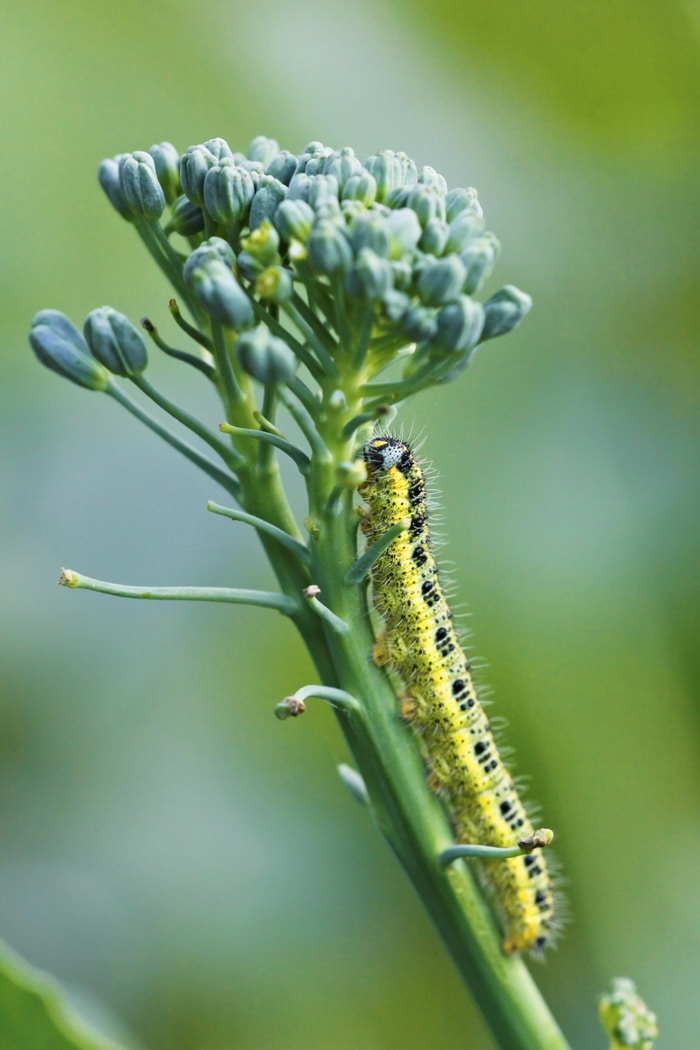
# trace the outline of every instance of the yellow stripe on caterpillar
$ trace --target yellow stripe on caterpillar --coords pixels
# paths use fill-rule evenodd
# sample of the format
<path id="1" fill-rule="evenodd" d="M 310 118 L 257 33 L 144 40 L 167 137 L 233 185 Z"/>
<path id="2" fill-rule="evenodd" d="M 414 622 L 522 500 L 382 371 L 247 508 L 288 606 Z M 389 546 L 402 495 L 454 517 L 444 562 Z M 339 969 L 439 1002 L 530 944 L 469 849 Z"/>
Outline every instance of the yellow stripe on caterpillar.
<path id="1" fill-rule="evenodd" d="M 469 662 L 459 642 L 431 548 L 424 476 L 408 445 L 396 437 L 385 436 L 372 438 L 363 448 L 367 477 L 358 490 L 368 506 L 360 521 L 369 548 L 401 520 L 410 518 L 410 526 L 399 534 L 371 566 L 374 603 L 384 622 L 384 631 L 374 650 L 376 662 L 390 665 L 400 677 L 408 696 L 401 706 L 423 741 L 432 786 L 444 795 L 458 841 L 507 848 L 535 833 L 514 783 L 499 754 L 488 719 L 478 699 Z M 540 853 L 480 862 L 482 876 L 503 925 L 505 952 L 531 951 L 537 953 L 551 944 L 556 933 L 553 885 L 544 857 Z"/>

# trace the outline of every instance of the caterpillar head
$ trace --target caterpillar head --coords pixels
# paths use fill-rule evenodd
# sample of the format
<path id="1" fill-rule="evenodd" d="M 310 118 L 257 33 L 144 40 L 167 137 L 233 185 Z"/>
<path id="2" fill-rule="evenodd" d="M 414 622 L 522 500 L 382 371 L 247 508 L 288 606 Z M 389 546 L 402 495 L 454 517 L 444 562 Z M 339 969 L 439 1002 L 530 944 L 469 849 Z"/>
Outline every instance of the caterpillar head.
<path id="1" fill-rule="evenodd" d="M 396 466 L 404 472 L 413 464 L 413 457 L 407 444 L 397 438 L 387 436 L 374 438 L 365 445 L 363 452 L 364 458 L 368 468 L 371 472 L 385 472 Z"/>

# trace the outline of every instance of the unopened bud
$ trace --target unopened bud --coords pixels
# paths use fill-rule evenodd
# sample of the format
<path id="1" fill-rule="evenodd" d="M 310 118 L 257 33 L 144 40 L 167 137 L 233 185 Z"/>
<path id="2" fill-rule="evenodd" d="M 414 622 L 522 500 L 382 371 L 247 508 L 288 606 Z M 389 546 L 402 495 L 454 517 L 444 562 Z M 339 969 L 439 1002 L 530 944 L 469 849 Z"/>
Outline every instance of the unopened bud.
<path id="1" fill-rule="evenodd" d="M 32 319 L 29 341 L 32 348 L 39 361 L 49 369 L 77 384 L 88 389 L 103 391 L 107 389 L 110 382 L 108 372 L 91 355 L 83 337 L 66 315 L 56 310 L 48 309 L 38 312 Z"/>
<path id="2" fill-rule="evenodd" d="M 200 206 L 204 206 L 204 183 L 207 172 L 218 163 L 212 152 L 203 145 L 189 146 L 180 159 L 180 178 L 183 191 L 190 200 Z"/>
<path id="3" fill-rule="evenodd" d="M 478 199 L 477 191 L 470 186 L 469 188 L 455 188 L 449 191 L 446 195 L 446 207 L 447 211 L 446 216 L 448 222 L 452 223 L 459 213 L 464 211 L 468 211 L 474 214 L 478 217 L 483 217 L 483 212 Z"/>
<path id="4" fill-rule="evenodd" d="M 249 375 L 263 383 L 286 382 L 295 374 L 296 360 L 294 353 L 281 339 L 272 335 L 266 325 L 261 324 L 240 336 L 235 345 L 235 352 L 242 367 Z"/>
<path id="5" fill-rule="evenodd" d="M 175 146 L 168 142 L 161 142 L 150 147 L 148 152 L 153 159 L 158 180 L 163 190 L 166 201 L 170 206 L 181 192 L 179 173 L 179 154 Z"/>
<path id="6" fill-rule="evenodd" d="M 433 218 L 428 221 L 424 228 L 419 244 L 419 248 L 428 255 L 438 256 L 442 255 L 447 246 L 450 232 L 450 228 L 444 220 L 437 218 Z"/>
<path id="7" fill-rule="evenodd" d="M 256 295 L 263 299 L 276 303 L 280 303 L 290 298 L 293 292 L 293 279 L 289 270 L 280 265 L 275 265 L 266 268 L 256 276 L 254 290 Z"/>
<path id="8" fill-rule="evenodd" d="M 343 223 L 331 220 L 322 220 L 314 224 L 307 242 L 308 258 L 313 270 L 324 275 L 347 270 L 352 262 L 352 250 Z"/>
<path id="9" fill-rule="evenodd" d="M 432 167 L 427 165 L 422 168 L 418 176 L 418 184 L 427 186 L 434 187 L 443 198 L 447 193 L 447 184 L 445 178 Z"/>
<path id="10" fill-rule="evenodd" d="M 263 175 L 259 182 L 250 207 L 249 222 L 250 229 L 254 230 L 266 221 L 271 222 L 274 218 L 277 208 L 287 195 L 287 188 L 282 182 L 270 175 Z"/>
<path id="11" fill-rule="evenodd" d="M 406 206 L 414 210 L 422 227 L 425 227 L 429 220 L 436 218 L 445 219 L 446 212 L 444 194 L 434 185 L 425 185 L 419 184 L 412 188 L 405 201 Z"/>
<path id="12" fill-rule="evenodd" d="M 165 196 L 158 179 L 154 161 L 150 154 L 143 151 L 137 151 L 132 154 L 124 154 L 119 161 L 119 179 L 125 205 L 134 217 L 147 219 L 152 221 L 160 218 L 165 207 Z"/>
<path id="13" fill-rule="evenodd" d="M 445 251 L 454 252 L 460 252 L 465 249 L 468 244 L 482 233 L 484 226 L 484 219 L 474 211 L 464 210 L 458 213 L 451 221 L 449 225 L 449 235 Z"/>
<path id="14" fill-rule="evenodd" d="M 270 221 L 266 220 L 256 228 L 252 230 L 251 234 L 241 241 L 242 248 L 257 260 L 264 265 L 279 261 L 279 234 Z"/>
<path id="15" fill-rule="evenodd" d="M 249 298 L 236 279 L 231 268 L 234 256 L 231 247 L 219 238 L 212 238 L 192 252 L 185 264 L 183 274 L 186 282 L 210 317 L 224 325 L 239 331 L 249 327 L 253 321 L 253 309 Z"/>
<path id="16" fill-rule="evenodd" d="M 500 245 L 494 234 L 488 231 L 481 236 L 469 242 L 460 255 L 467 271 L 467 277 L 464 287 L 465 292 L 472 294 L 477 292 L 490 275 L 500 254 Z"/>
<path id="17" fill-rule="evenodd" d="M 247 151 L 247 158 L 253 161 L 258 161 L 266 168 L 275 156 L 279 155 L 279 144 L 273 139 L 268 138 L 264 136 L 257 136 L 251 142 Z"/>
<path id="18" fill-rule="evenodd" d="M 403 186 L 411 187 L 417 183 L 417 170 L 414 162 L 403 152 L 396 153 L 391 150 L 382 150 L 372 156 L 365 161 L 364 167 L 373 175 L 377 183 L 377 199 L 382 202 L 395 188 Z"/>
<path id="19" fill-rule="evenodd" d="M 287 150 L 280 150 L 269 162 L 266 169 L 267 174 L 277 179 L 285 185 L 288 185 L 296 170 L 297 166 L 297 156 Z"/>
<path id="20" fill-rule="evenodd" d="M 437 323 L 435 311 L 423 306 L 415 305 L 405 312 L 402 318 L 402 326 L 406 334 L 411 341 L 417 343 L 432 340 L 437 332 Z"/>
<path id="21" fill-rule="evenodd" d="M 353 148 L 345 147 L 339 150 L 334 151 L 324 160 L 323 173 L 334 176 L 342 194 L 347 181 L 351 178 L 366 173 L 361 163 L 355 154 Z"/>
<path id="22" fill-rule="evenodd" d="M 231 161 L 235 161 L 235 155 L 224 138 L 216 137 L 206 141 L 203 145 L 206 150 L 213 156 L 215 161 L 222 162 Z"/>
<path id="23" fill-rule="evenodd" d="M 389 213 L 386 218 L 390 233 L 390 258 L 398 259 L 403 255 L 413 251 L 421 238 L 422 230 L 415 212 L 409 208 L 401 208 Z"/>
<path id="24" fill-rule="evenodd" d="M 102 188 L 112 205 L 119 214 L 128 221 L 133 217 L 126 203 L 121 186 L 119 172 L 119 163 L 124 154 L 120 154 L 114 157 L 103 160 L 98 167 L 98 180 Z"/>
<path id="25" fill-rule="evenodd" d="M 422 301 L 428 305 L 435 306 L 450 302 L 460 295 L 466 278 L 466 270 L 460 258 L 454 254 L 429 263 L 423 267 L 418 282 L 418 292 Z"/>
<path id="26" fill-rule="evenodd" d="M 350 176 L 343 185 L 341 197 L 345 201 L 356 201 L 368 208 L 373 204 L 376 199 L 377 193 L 377 186 L 375 178 L 369 171 L 362 169 L 361 171 Z"/>
<path id="27" fill-rule="evenodd" d="M 484 310 L 480 303 L 466 296 L 462 295 L 455 301 L 449 303 L 440 310 L 437 315 L 437 334 L 435 342 L 443 349 L 451 353 L 472 349 L 478 343 L 484 324 Z"/>
<path id="28" fill-rule="evenodd" d="M 140 333 L 125 315 L 108 306 L 92 310 L 86 317 L 83 328 L 84 336 L 95 359 L 113 374 L 125 377 L 139 376 L 146 368 L 148 361 L 145 343 Z"/>
<path id="29" fill-rule="evenodd" d="M 388 257 L 391 245 L 391 229 L 387 220 L 384 216 L 373 211 L 361 210 L 352 219 L 349 228 L 349 236 L 352 247 L 356 254 L 363 249 L 371 249 L 377 256 Z"/>
<path id="30" fill-rule="evenodd" d="M 505 334 L 515 328 L 532 307 L 532 298 L 514 286 L 506 285 L 492 296 L 483 306 L 485 317 L 481 339 L 483 341 Z"/>
<path id="31" fill-rule="evenodd" d="M 279 205 L 275 214 L 274 223 L 277 229 L 285 241 L 298 240 L 302 242 L 306 241 L 310 233 L 314 219 L 313 209 L 303 200 L 288 198 Z"/>
<path id="32" fill-rule="evenodd" d="M 392 286 L 392 272 L 391 265 L 387 259 L 382 258 L 369 248 L 362 248 L 358 253 L 355 261 L 347 272 L 345 278 L 345 286 L 350 295 L 372 302 L 382 299 Z"/>
<path id="33" fill-rule="evenodd" d="M 230 162 L 224 162 L 210 168 L 204 179 L 204 205 L 211 216 L 217 221 L 225 224 L 242 223 L 247 219 L 248 209 L 255 193 L 255 186 L 250 173 L 245 169 Z"/>
<path id="34" fill-rule="evenodd" d="M 183 194 L 175 200 L 172 206 L 170 223 L 175 232 L 186 238 L 203 231 L 205 224 L 203 211 L 201 207 Z"/>

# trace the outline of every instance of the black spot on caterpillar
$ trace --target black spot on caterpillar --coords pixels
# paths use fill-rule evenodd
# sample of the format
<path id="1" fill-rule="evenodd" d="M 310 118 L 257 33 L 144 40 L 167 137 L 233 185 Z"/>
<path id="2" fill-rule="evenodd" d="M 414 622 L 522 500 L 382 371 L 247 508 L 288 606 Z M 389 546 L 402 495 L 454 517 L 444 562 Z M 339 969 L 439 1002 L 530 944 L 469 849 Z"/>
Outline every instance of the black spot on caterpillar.
<path id="1" fill-rule="evenodd" d="M 510 847 L 534 830 L 496 746 L 491 727 L 476 692 L 469 661 L 461 647 L 431 549 L 424 476 L 408 445 L 397 438 L 385 436 L 372 438 L 363 449 L 368 477 L 359 490 L 368 507 L 361 526 L 370 545 L 400 520 L 410 518 L 410 525 L 376 561 L 372 569 L 373 601 L 384 622 L 384 632 L 375 648 L 375 662 L 390 665 L 399 675 L 411 699 L 403 703 L 403 712 L 422 737 L 432 783 L 445 797 L 458 842 Z M 552 943 L 556 929 L 553 884 L 544 858 L 541 853 L 480 862 L 483 878 L 503 925 L 505 952 L 531 951 L 537 953 Z"/>

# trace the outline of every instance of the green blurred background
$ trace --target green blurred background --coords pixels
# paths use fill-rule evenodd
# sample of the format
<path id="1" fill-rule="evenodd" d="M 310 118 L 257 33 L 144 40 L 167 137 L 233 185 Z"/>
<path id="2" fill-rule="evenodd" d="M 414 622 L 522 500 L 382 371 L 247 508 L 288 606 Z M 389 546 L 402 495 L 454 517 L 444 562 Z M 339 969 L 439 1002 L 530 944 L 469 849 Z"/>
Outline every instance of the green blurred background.
<path id="1" fill-rule="evenodd" d="M 126 582 L 269 586 L 270 575 L 251 532 L 205 514 L 215 487 L 108 402 L 41 370 L 27 348 L 28 319 L 41 307 L 61 308 L 78 320 L 106 302 L 138 319 L 147 312 L 167 330 L 167 289 L 131 230 L 109 207 L 94 178 L 100 158 L 168 139 L 181 148 L 220 134 L 239 150 L 261 132 L 297 152 L 312 138 L 367 154 L 391 146 L 443 171 L 450 185 L 474 185 L 505 251 L 490 290 L 509 280 L 532 293 L 536 307 L 519 331 L 485 350 L 456 384 L 414 402 L 402 418 L 428 437 L 423 450 L 439 471 L 448 548 L 497 706 L 547 824 L 555 827 L 574 920 L 559 951 L 535 974 L 575 1048 L 602 1047 L 593 1000 L 613 975 L 631 975 L 661 1020 L 661 1048 L 697 1047 L 700 918 L 698 808 L 700 650 L 697 643 L 700 423 L 698 408 L 698 129 L 700 10 L 697 0 L 564 5 L 555 2 L 425 3 L 409 0 L 248 4 L 41 1 L 4 10 L 2 52 L 2 513 L 3 588 L 0 627 L 0 933 L 29 960 L 53 972 L 133 1046 L 161 1050 L 429 1050 L 443 1046 L 494 1047 L 401 872 L 334 772 L 346 753 L 330 714 L 320 703 L 301 723 L 278 723 L 273 703 L 313 675 L 291 627 L 269 613 L 211 606 L 132 603 L 56 589 L 59 566 Z M 169 362 L 158 364 L 160 383 L 216 423 L 220 414 L 198 380 Z"/>

